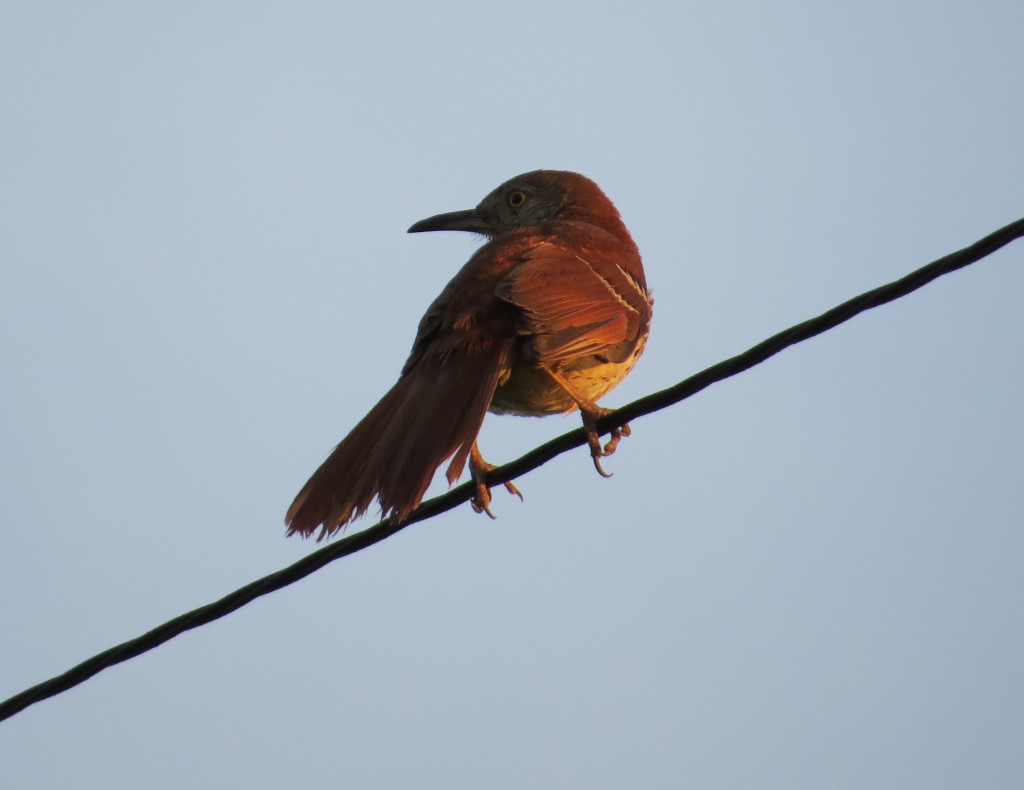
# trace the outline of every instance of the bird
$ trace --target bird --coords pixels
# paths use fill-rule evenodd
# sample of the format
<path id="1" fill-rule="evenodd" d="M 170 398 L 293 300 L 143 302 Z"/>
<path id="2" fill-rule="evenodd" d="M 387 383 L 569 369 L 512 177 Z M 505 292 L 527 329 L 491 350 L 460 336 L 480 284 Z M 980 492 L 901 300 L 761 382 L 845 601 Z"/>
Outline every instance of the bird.
<path id="1" fill-rule="evenodd" d="M 630 426 L 616 426 L 603 447 L 595 423 L 610 412 L 596 403 L 626 377 L 644 350 L 650 329 L 653 302 L 638 249 L 614 204 L 593 180 L 570 171 L 536 170 L 509 179 L 487 195 L 474 209 L 438 214 L 413 224 L 407 232 L 467 231 L 486 240 L 423 314 L 408 358 L 396 383 L 335 448 L 296 496 L 285 517 L 288 535 L 329 537 L 366 512 L 376 497 L 383 517 L 401 523 L 420 502 L 438 467 L 451 458 L 446 474 L 450 486 L 459 478 L 468 460 L 475 491 L 470 505 L 494 518 L 486 474 L 495 467 L 484 460 L 476 440 L 486 412 L 534 417 L 580 411 L 594 467 L 605 477 L 600 458 L 612 454 Z M 504 487 L 523 498 L 510 481 Z"/>

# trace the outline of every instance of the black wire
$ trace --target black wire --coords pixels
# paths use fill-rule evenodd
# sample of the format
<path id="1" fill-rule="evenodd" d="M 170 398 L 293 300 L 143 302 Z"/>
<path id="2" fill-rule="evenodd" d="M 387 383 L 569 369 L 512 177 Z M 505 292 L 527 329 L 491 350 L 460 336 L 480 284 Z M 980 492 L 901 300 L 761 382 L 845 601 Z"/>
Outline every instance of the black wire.
<path id="1" fill-rule="evenodd" d="M 0 703 L 0 721 L 7 719 L 35 703 L 68 690 L 109 667 L 148 651 L 189 630 L 219 619 L 262 596 L 298 581 L 333 561 L 382 541 L 408 526 L 451 509 L 469 500 L 473 493 L 473 484 L 466 483 L 422 504 L 399 526 L 386 520 L 330 544 L 287 567 L 255 581 L 214 602 L 177 617 L 140 636 L 99 653 L 62 674 L 34 686 Z M 738 355 L 717 364 L 669 388 L 633 401 L 598 422 L 604 431 L 679 402 L 724 379 L 751 368 L 788 347 L 829 330 L 867 310 L 905 296 L 941 276 L 975 262 L 1024 235 L 1024 218 L 991 234 L 964 249 L 934 261 L 900 279 L 857 296 L 816 317 L 782 331 Z M 587 443 L 583 429 L 577 429 L 547 442 L 518 459 L 493 470 L 487 477 L 492 485 L 518 478 L 562 453 Z"/>

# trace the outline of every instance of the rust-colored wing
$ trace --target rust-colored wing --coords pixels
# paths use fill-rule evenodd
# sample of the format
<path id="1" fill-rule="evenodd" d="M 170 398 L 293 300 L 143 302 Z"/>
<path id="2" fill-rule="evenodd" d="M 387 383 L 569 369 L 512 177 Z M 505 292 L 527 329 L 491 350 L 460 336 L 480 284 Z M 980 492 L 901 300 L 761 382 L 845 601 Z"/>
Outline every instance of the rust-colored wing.
<path id="1" fill-rule="evenodd" d="M 651 304 L 642 276 L 636 277 L 629 272 L 640 270 L 639 256 L 620 245 L 574 245 L 575 252 L 555 242 L 546 242 L 525 253 L 524 261 L 499 282 L 495 292 L 499 298 L 522 309 L 521 334 L 530 337 L 528 348 L 539 360 L 553 362 L 587 354 L 614 353 L 621 349 L 626 355 L 649 324 Z"/>

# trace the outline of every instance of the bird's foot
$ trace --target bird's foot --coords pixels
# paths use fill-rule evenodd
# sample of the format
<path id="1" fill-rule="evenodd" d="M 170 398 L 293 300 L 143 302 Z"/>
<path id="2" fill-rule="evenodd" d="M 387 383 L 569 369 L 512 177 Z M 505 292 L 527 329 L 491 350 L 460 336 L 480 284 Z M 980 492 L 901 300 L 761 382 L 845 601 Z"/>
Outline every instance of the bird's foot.
<path id="1" fill-rule="evenodd" d="M 470 453 L 469 466 L 472 479 L 477 491 L 470 500 L 470 505 L 476 513 L 485 513 L 492 519 L 497 518 L 489 507 L 492 500 L 491 489 L 486 480 L 487 474 L 497 467 L 484 460 L 475 442 Z M 511 481 L 507 481 L 503 485 L 510 493 L 517 496 L 523 502 L 523 495 Z"/>
<path id="2" fill-rule="evenodd" d="M 609 440 L 602 448 L 597 422 L 614 411 L 603 408 L 577 389 L 565 375 L 556 369 L 545 367 L 545 371 L 575 402 L 580 411 L 587 440 L 595 468 L 600 475 L 607 478 L 613 476 L 602 468 L 600 459 L 614 453 L 622 437 L 630 435 L 629 425 L 624 423 L 609 430 Z"/>
<path id="3" fill-rule="evenodd" d="M 602 447 L 596 424 L 598 420 L 612 412 L 612 410 L 595 406 L 591 408 L 581 408 L 584 427 L 593 462 L 598 473 L 604 477 L 611 477 L 612 473 L 606 472 L 602 467 L 600 459 L 614 453 L 622 437 L 630 435 L 631 429 L 627 423 L 611 429 L 609 441 Z"/>

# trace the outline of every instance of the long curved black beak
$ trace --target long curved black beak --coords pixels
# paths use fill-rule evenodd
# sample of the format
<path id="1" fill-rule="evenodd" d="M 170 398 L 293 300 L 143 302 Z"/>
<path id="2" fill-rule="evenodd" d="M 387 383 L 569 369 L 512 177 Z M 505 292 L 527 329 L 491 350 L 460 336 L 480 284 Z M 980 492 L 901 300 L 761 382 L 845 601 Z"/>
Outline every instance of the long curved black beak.
<path id="1" fill-rule="evenodd" d="M 464 231 L 488 235 L 492 233 L 489 223 L 484 219 L 476 209 L 439 214 L 419 221 L 410 226 L 407 232 L 411 233 L 448 230 L 459 231 Z"/>

